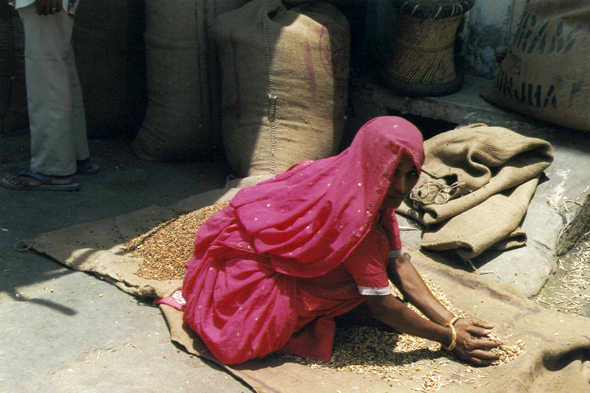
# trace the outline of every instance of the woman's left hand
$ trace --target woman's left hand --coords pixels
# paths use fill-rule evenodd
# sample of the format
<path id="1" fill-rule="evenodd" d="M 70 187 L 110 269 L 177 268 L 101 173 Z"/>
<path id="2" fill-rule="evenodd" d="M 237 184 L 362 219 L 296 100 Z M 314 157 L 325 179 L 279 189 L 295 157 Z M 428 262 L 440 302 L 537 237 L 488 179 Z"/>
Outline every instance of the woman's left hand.
<path id="1" fill-rule="evenodd" d="M 460 318 L 454 325 L 457 335 L 457 340 L 455 348 L 453 352 L 462 359 L 472 364 L 480 366 L 489 365 L 500 358 L 497 354 L 490 352 L 491 349 L 498 347 L 502 343 L 495 341 L 485 340 L 476 338 L 486 336 L 491 333 L 491 329 L 493 329 L 493 325 L 475 318 Z"/>

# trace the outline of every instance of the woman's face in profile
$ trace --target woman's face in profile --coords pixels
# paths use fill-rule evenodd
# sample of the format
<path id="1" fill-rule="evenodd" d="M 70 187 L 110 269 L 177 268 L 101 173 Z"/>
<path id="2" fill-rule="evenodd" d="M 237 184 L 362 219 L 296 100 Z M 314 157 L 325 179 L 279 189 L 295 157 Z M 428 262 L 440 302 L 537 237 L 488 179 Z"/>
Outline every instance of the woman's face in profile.
<path id="1" fill-rule="evenodd" d="M 416 184 L 419 177 L 417 169 L 412 159 L 406 154 L 404 154 L 401 159 L 392 177 L 390 186 L 383 201 L 382 207 L 386 209 L 397 209 L 408 195 Z"/>

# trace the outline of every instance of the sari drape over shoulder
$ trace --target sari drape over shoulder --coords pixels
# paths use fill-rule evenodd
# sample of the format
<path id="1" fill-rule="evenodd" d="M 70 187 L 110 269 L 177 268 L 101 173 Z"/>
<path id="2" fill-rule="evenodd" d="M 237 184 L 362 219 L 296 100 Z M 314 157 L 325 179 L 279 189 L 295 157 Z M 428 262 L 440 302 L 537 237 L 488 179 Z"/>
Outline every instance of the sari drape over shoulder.
<path id="1" fill-rule="evenodd" d="M 379 220 L 379 211 L 394 172 L 402 156 L 410 155 L 419 171 L 424 159 L 421 133 L 410 123 L 398 117 L 380 117 L 370 121 L 361 128 L 351 146 L 339 155 L 312 162 L 303 162 L 267 181 L 240 191 L 226 208 L 208 220 L 197 232 L 194 257 L 188 261 L 182 292 L 186 301 L 184 319 L 223 364 L 239 363 L 277 351 L 288 352 L 307 357 L 330 360 L 335 330 L 334 317 L 349 311 L 363 301 L 358 288 L 388 288 L 385 270 L 389 249 L 401 246 L 394 213 L 390 211 L 387 219 Z"/>

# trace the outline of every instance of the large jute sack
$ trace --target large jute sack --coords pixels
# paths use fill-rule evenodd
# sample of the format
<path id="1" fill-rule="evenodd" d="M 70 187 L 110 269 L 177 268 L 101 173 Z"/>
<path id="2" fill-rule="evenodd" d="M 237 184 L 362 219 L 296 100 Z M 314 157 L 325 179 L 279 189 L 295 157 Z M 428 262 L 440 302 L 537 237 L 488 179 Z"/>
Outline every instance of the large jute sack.
<path id="1" fill-rule="evenodd" d="M 200 154 L 211 152 L 220 141 L 219 133 L 220 119 L 217 64 L 209 41 L 208 26 L 215 16 L 240 7 L 249 0 L 183 0 L 171 1 L 146 0 L 146 53 L 148 102 L 146 115 L 140 130 L 133 145 L 135 154 L 144 160 L 159 161 L 187 158 L 195 158 Z"/>
<path id="2" fill-rule="evenodd" d="M 590 37 L 590 3 L 586 0 L 542 0 L 528 3 L 513 41 L 506 57 L 502 63 L 500 72 L 494 81 L 490 90 L 482 92 L 482 97 L 493 103 L 545 121 L 590 132 L 590 84 L 588 80 L 590 73 L 590 47 L 587 42 Z"/>
<path id="3" fill-rule="evenodd" d="M 128 0 L 103 0 L 101 1 L 83 1 L 77 9 L 72 40 L 78 72 L 83 92 L 88 132 L 89 136 L 110 137 L 133 137 L 138 130 L 145 113 L 145 56 L 142 36 L 144 28 L 143 2 Z"/>
<path id="4" fill-rule="evenodd" d="M 347 20 L 335 7 L 325 3 L 306 4 L 287 10 L 279 0 L 256 0 L 235 11 L 229 12 L 215 19 L 212 26 L 212 33 L 218 47 L 223 76 L 222 95 L 223 123 L 223 139 L 227 157 L 235 175 L 242 177 L 267 173 L 280 173 L 303 159 L 320 159 L 336 153 L 341 140 L 346 105 L 350 50 L 350 32 Z"/>
<path id="5" fill-rule="evenodd" d="M 368 42 L 365 37 L 365 28 L 369 5 L 366 0 L 325 0 L 323 1 L 333 5 L 340 10 L 349 22 L 351 38 L 350 47 L 351 54 L 350 57 L 350 66 L 354 68 L 370 67 L 374 65 L 373 59 L 369 58 L 367 48 L 368 44 L 373 44 L 373 42 Z M 282 0 L 283 4 L 288 8 L 299 6 L 303 4 L 312 2 L 314 0 Z"/>

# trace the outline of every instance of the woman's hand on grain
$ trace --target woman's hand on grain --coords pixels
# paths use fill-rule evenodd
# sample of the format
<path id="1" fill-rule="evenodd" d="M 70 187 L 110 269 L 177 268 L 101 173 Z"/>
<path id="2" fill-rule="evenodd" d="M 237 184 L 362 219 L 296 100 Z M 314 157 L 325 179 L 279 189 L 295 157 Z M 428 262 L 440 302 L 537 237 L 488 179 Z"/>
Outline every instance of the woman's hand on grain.
<path id="1" fill-rule="evenodd" d="M 474 365 L 481 366 L 491 365 L 494 361 L 500 360 L 497 354 L 490 352 L 491 349 L 498 347 L 502 343 L 478 338 L 486 336 L 491 332 L 493 325 L 475 318 L 461 318 L 454 324 L 457 334 L 457 343 L 453 352 L 462 359 Z"/>

